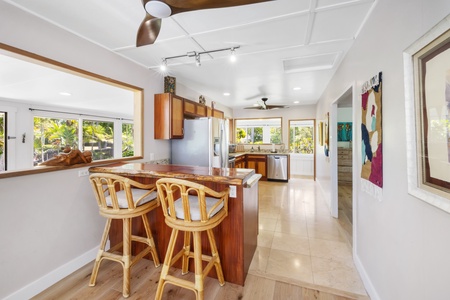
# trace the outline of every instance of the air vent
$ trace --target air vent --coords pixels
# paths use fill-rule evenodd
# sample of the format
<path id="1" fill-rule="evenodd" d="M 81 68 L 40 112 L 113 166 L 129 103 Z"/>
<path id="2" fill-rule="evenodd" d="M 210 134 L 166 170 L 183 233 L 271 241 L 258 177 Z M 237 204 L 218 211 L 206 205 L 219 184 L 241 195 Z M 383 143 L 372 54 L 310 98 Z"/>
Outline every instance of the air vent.
<path id="1" fill-rule="evenodd" d="M 333 68 L 339 53 L 328 53 L 330 54 L 325 54 L 309 56 L 300 57 L 296 58 L 283 60 L 283 64 L 284 72 L 287 73 L 303 72 L 308 71 L 324 70 Z"/>

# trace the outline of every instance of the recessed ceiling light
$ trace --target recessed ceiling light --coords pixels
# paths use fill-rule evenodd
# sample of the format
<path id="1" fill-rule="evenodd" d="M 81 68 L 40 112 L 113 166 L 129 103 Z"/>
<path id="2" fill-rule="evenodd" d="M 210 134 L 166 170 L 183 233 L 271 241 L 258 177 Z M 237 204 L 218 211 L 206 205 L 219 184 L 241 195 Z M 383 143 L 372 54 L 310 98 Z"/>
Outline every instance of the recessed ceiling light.
<path id="1" fill-rule="evenodd" d="M 301 90 L 301 87 L 294 87 L 293 90 Z"/>
<path id="2" fill-rule="evenodd" d="M 58 94 L 65 96 L 71 96 L 71 93 L 67 92 L 61 92 Z"/>
<path id="3" fill-rule="evenodd" d="M 230 96 L 230 93 L 228 92 L 224 92 L 223 95 L 226 96 Z"/>
<path id="4" fill-rule="evenodd" d="M 299 101 L 295 101 L 292 103 L 297 104 L 299 103 Z"/>

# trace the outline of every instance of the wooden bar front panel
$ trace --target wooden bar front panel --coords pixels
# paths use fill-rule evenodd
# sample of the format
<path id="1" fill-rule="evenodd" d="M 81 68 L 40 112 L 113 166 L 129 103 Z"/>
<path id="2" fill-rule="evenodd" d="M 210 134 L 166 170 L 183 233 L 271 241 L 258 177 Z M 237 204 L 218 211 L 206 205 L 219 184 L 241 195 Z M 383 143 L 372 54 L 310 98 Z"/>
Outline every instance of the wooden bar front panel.
<path id="1" fill-rule="evenodd" d="M 229 198 L 229 213 L 222 223 L 214 229 L 214 232 L 223 270 L 225 281 L 233 283 L 243 285 L 254 253 L 257 245 L 258 223 L 258 209 L 257 186 L 250 189 L 245 188 L 241 185 L 237 185 L 237 198 Z M 165 224 L 163 213 L 161 207 L 149 213 L 149 221 L 151 225 L 153 234 L 161 262 L 164 258 L 172 229 Z M 121 220 L 114 220 L 112 226 L 110 234 L 111 247 L 122 240 L 122 227 Z M 212 182 L 198 182 L 218 191 L 225 189 L 229 185 Z M 133 223 L 133 233 L 144 234 L 144 230 L 141 220 L 137 218 Z M 202 236 L 202 251 L 206 254 L 210 254 L 210 248 L 205 232 Z M 137 181 L 148 183 L 156 182 L 157 178 L 135 177 L 127 176 Z M 179 234 L 177 244 L 175 251 L 182 248 L 182 242 L 183 234 Z M 133 254 L 141 250 L 141 245 L 134 243 L 132 250 Z M 208 276 L 216 277 L 214 268 Z M 189 270 L 194 271 L 193 264 L 193 259 Z M 181 266 L 174 265 L 180 268 Z"/>

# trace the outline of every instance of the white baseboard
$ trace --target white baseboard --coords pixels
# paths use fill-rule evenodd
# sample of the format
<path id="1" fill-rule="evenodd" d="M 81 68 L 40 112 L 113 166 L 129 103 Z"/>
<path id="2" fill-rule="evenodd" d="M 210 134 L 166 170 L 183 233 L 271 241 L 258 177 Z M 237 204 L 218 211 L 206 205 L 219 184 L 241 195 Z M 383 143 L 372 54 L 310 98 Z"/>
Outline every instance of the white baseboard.
<path id="1" fill-rule="evenodd" d="M 358 256 L 354 254 L 354 261 L 356 268 L 358 271 L 365 288 L 371 300 L 381 300 L 366 271 Z"/>
<path id="2" fill-rule="evenodd" d="M 90 262 L 94 260 L 96 256 L 98 251 L 98 247 L 96 247 L 88 251 L 65 264 L 47 274 L 13 293 L 7 296 L 4 300 L 16 300 L 29 299 L 43 291 L 54 284 Z"/>

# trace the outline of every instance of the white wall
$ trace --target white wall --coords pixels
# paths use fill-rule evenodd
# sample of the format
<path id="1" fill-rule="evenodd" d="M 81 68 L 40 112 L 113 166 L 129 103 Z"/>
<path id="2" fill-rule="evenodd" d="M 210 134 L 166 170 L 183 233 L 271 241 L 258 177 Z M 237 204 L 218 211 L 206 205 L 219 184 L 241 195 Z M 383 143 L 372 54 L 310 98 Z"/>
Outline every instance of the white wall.
<path id="1" fill-rule="evenodd" d="M 362 191 L 359 182 L 354 192 L 357 203 L 355 213 L 358 226 L 355 232 L 356 240 L 354 244 L 355 260 L 372 299 L 398 300 L 449 299 L 450 291 L 450 240 L 448 230 L 450 226 L 450 215 L 408 194 L 407 189 L 405 110 L 404 79 L 402 52 L 450 12 L 450 0 L 399 0 L 395 1 L 379 0 L 361 33 L 321 98 L 317 108 L 317 119 L 332 109 L 331 105 L 352 83 L 356 83 L 356 91 L 360 91 L 362 83 L 382 70 L 383 74 L 383 162 L 384 186 L 379 200 Z M 330 164 L 319 151 L 318 160 L 318 180 L 323 188 L 329 191 L 329 182 Z M 360 162 L 361 134 L 358 128 L 354 148 Z M 358 110 L 354 121 L 359 122 L 361 114 Z M 354 109 L 359 109 L 359 102 L 353 102 Z M 355 165 L 355 172 L 359 172 L 361 164 Z"/>
<path id="2" fill-rule="evenodd" d="M 2 240 L 0 250 L 0 299 L 12 295 L 11 299 L 26 299 L 32 296 L 31 292 L 38 292 L 53 280 L 58 279 L 94 258 L 101 236 L 105 220 L 100 216 L 87 177 L 78 177 L 79 168 L 42 174 L 0 179 L 0 235 Z M 167 141 L 154 141 L 153 136 L 153 94 L 163 92 L 163 80 L 161 76 L 133 63 L 98 46 L 81 39 L 19 10 L 0 0 L 0 42 L 19 48 L 95 73 L 144 88 L 144 160 L 148 160 L 151 152 L 155 153 L 155 159 L 167 158 L 171 147 Z"/>

